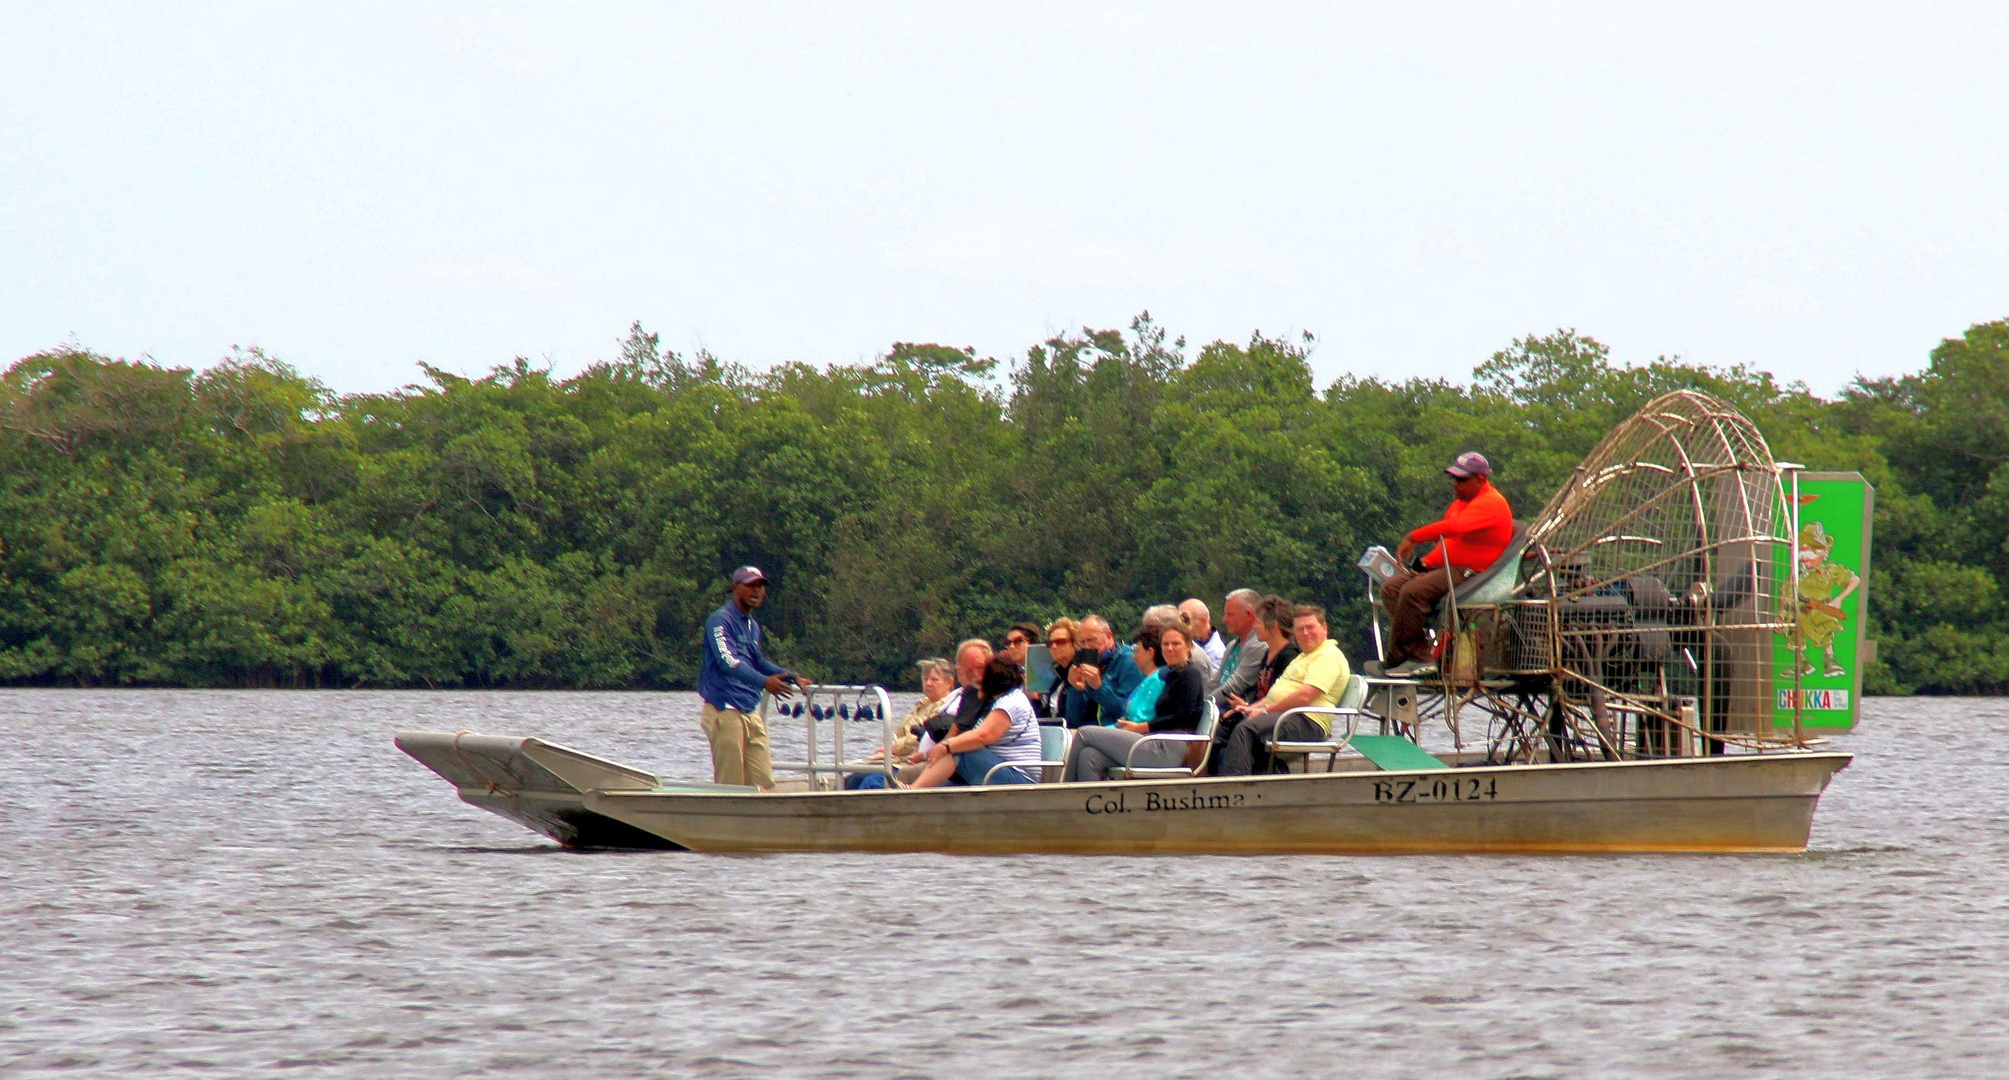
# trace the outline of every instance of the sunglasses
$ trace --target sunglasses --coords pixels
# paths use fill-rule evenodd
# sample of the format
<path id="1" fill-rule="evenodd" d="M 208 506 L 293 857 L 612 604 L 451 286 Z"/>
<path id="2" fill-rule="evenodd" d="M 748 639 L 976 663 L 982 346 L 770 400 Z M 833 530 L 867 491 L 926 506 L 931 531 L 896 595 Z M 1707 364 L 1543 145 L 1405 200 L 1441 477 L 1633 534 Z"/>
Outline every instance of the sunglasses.
<path id="1" fill-rule="evenodd" d="M 1048 640 L 1047 644 L 1051 647 L 1056 646 L 1065 646 L 1073 644 L 1072 639 L 1067 637 L 1056 637 Z"/>

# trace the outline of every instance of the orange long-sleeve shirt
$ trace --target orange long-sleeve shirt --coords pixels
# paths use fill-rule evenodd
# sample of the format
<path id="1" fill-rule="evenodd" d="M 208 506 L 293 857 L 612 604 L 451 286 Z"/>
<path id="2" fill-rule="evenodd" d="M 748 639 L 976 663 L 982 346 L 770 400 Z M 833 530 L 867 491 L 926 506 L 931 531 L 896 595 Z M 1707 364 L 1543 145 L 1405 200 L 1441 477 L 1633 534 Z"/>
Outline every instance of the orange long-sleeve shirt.
<path id="1" fill-rule="evenodd" d="M 1510 507 L 1505 497 L 1488 481 L 1483 489 L 1470 499 L 1455 500 L 1449 507 L 1443 520 L 1418 527 L 1407 538 L 1419 544 L 1442 538 L 1443 543 L 1423 558 L 1425 567 L 1442 567 L 1448 557 L 1452 566 L 1482 572 L 1501 555 L 1513 537 L 1513 521 Z"/>

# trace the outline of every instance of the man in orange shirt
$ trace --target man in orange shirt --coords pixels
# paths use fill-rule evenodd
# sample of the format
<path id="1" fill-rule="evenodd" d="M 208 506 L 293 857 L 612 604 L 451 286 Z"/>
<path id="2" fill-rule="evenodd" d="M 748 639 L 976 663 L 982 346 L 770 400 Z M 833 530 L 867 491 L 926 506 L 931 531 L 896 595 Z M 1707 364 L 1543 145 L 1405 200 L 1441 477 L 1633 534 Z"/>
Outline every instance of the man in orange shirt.
<path id="1" fill-rule="evenodd" d="M 1456 496 L 1443 520 L 1416 528 L 1398 545 L 1397 560 L 1407 567 L 1417 544 L 1436 540 L 1440 543 L 1422 559 L 1422 570 L 1399 573 L 1383 586 L 1381 599 L 1393 627 L 1385 661 L 1390 675 L 1414 675 L 1426 668 L 1431 660 L 1426 628 L 1432 607 L 1455 586 L 1490 566 L 1502 553 L 1513 537 L 1513 519 L 1507 499 L 1490 483 L 1490 463 L 1478 452 L 1465 452 L 1444 470 L 1451 478 Z"/>

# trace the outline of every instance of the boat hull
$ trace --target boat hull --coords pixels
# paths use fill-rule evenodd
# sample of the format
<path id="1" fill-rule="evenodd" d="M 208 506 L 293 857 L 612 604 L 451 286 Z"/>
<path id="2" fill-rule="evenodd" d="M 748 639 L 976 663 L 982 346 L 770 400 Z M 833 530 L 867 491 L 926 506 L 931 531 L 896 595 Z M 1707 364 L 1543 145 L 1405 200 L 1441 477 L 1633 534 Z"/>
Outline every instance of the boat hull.
<path id="1" fill-rule="evenodd" d="M 1484 767 L 1408 772 L 1347 772 L 1239 778 L 894 791 L 737 794 L 597 790 L 583 795 L 586 809 L 682 848 L 707 852 L 824 851 L 1113 854 L 1284 854 L 1695 852 L 1791 852 L 1805 850 L 1819 796 L 1850 754 L 1784 753 L 1654 761 Z"/>
<path id="2" fill-rule="evenodd" d="M 1380 772 L 1355 762 L 1353 771 L 1238 778 L 899 790 L 770 793 L 700 783 L 666 786 L 653 774 L 533 738 L 404 731 L 398 746 L 455 785 L 462 799 L 574 848 L 681 848 L 706 852 L 822 851 L 1113 854 L 1784 852 L 1805 850 L 1819 796 L 1850 754 L 1805 752 L 1621 762 L 1490 766 Z"/>
<path id="3" fill-rule="evenodd" d="M 472 732 L 398 732 L 395 742 L 399 748 L 455 786 L 461 799 L 548 837 L 571 849 L 675 849 L 676 843 L 596 813 L 585 806 L 584 793 L 600 788 L 656 788 L 661 781 L 653 774 L 533 738 L 489 736 Z"/>

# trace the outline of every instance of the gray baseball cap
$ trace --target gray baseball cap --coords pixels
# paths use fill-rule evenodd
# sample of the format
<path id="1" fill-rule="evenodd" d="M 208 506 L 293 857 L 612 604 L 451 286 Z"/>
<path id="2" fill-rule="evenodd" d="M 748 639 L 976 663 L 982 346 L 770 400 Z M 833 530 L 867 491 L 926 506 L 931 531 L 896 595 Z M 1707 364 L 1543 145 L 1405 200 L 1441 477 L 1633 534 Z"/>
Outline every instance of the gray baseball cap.
<path id="1" fill-rule="evenodd" d="M 1444 470 L 1447 474 L 1460 479 L 1470 478 L 1474 476 L 1489 477 L 1491 470 L 1488 460 L 1479 452 L 1466 452 L 1459 455 L 1450 466 Z"/>

